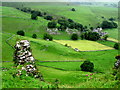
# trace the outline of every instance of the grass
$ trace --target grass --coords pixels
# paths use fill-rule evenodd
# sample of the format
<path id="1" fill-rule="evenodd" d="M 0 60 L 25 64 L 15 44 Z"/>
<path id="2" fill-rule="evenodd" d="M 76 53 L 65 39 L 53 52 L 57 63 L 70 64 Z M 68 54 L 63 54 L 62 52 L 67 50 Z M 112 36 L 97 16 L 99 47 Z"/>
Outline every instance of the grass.
<path id="1" fill-rule="evenodd" d="M 35 4 L 31 3 L 26 3 L 25 5 L 26 7 L 30 7 L 40 11 L 49 13 L 49 14 L 54 16 L 58 18 L 62 16 L 66 17 L 67 18 L 73 19 L 76 22 L 78 22 L 84 25 L 90 26 L 88 25 L 91 24 L 91 26 L 96 27 L 104 20 L 110 18 L 110 17 L 114 17 L 117 18 L 118 12 L 117 8 L 103 7 L 93 7 L 87 6 L 73 5 L 69 5 L 68 7 L 67 3 L 43 3 L 45 4 L 41 3 L 42 4 L 38 3 L 40 4 L 33 3 Z M 71 9 L 74 8 L 77 10 L 74 12 L 72 12 Z M 104 19 L 102 17 L 103 15 Z M 57 12 L 54 12 L 55 11 Z"/>
<path id="2" fill-rule="evenodd" d="M 113 48 L 115 43 L 115 42 L 108 41 L 98 40 L 97 42 L 102 44 Z M 107 40 L 109 40 L 108 38 Z"/>
<path id="3" fill-rule="evenodd" d="M 42 73 L 44 77 L 44 78 L 46 81 L 54 83 L 54 82 L 57 78 L 59 81 L 59 87 L 62 88 L 102 88 L 115 87 L 115 85 L 116 81 L 115 81 L 113 76 L 109 74 L 92 73 L 88 72 L 78 71 L 66 71 L 58 70 L 51 68 L 44 67 L 40 66 L 39 69 Z M 89 75 L 92 74 L 94 75 Z M 109 77 L 109 81 L 108 79 Z M 89 76 L 86 76 L 87 75 Z"/>
<path id="4" fill-rule="evenodd" d="M 54 41 L 64 45 L 67 44 L 67 45 L 72 47 L 73 48 L 77 48 L 81 51 L 89 51 L 102 50 L 106 50 L 113 49 L 113 48 L 103 45 L 93 41 L 83 40 L 72 41 L 68 40 L 54 40 Z"/>
<path id="5" fill-rule="evenodd" d="M 66 71 L 80 71 L 80 69 L 81 71 L 80 66 L 83 62 L 37 62 L 37 65 L 49 66 L 50 67 L 62 69 Z"/>
<path id="6" fill-rule="evenodd" d="M 29 19 L 31 18 L 31 15 L 23 12 L 11 7 L 3 7 L 2 22 L 2 26 L 3 32 L 8 32 L 16 34 L 17 31 L 21 30 L 25 31 L 25 35 L 31 37 L 33 36 L 31 35 L 35 33 L 36 35 L 37 33 L 38 38 L 42 38 L 44 33 L 46 32 L 46 30 L 45 32 L 48 21 L 40 17 L 39 16 L 38 20 L 33 20 Z M 11 10 L 12 8 L 12 12 Z"/>
<path id="7" fill-rule="evenodd" d="M 96 70 L 102 72 L 110 72 L 114 62 L 115 62 L 115 58 L 113 58 L 117 55 L 118 51 L 116 50 L 97 51 L 93 52 L 75 52 L 73 49 L 69 48 L 66 47 L 58 43 L 56 43 L 52 41 L 48 41 L 37 39 L 35 39 L 27 37 L 17 36 L 16 34 L 16 36 L 12 38 L 9 42 L 12 46 L 14 46 L 16 41 L 18 40 L 22 40 L 26 39 L 30 41 L 32 51 L 33 55 L 35 58 L 36 59 L 42 61 L 55 61 L 59 60 L 58 61 L 70 60 L 74 61 L 72 60 L 88 60 L 92 61 L 95 65 Z M 9 34 L 6 34 L 4 33 L 2 34 L 4 38 L 3 39 L 3 44 L 2 42 L 3 47 L 2 47 L 4 52 L 2 52 L 2 57 L 3 55 L 2 60 L 5 61 L 12 61 L 13 59 L 13 54 L 14 50 L 7 44 L 6 44 L 5 40 L 9 37 Z M 64 68 L 64 67 L 65 66 L 61 67 Z M 72 69 L 72 68 L 73 67 L 69 68 Z M 9 49 L 9 53 L 8 51 Z M 6 55 L 7 53 L 7 57 Z M 57 66 L 56 64 L 55 66 Z M 104 68 L 105 67 L 107 68 Z"/>
<path id="8" fill-rule="evenodd" d="M 2 68 L 7 68 L 7 70 L 2 71 L 2 88 L 29 88 L 27 87 L 32 88 L 42 88 L 40 87 L 44 88 L 48 88 L 49 87 L 47 86 L 52 87 L 52 85 L 45 82 L 43 82 L 38 79 L 33 78 L 28 76 L 28 77 L 23 78 L 15 77 L 15 79 L 12 75 L 16 72 L 17 72 L 15 67 L 12 66 L 14 66 L 13 62 L 3 62 L 5 63 L 1 63 L 3 64 Z"/>
<path id="9" fill-rule="evenodd" d="M 93 52 L 76 52 L 70 48 L 64 47 L 64 46 L 57 43 L 51 41 L 47 41 L 43 40 L 35 39 L 27 37 L 17 36 L 16 34 L 16 36 L 9 41 L 9 42 L 11 45 L 15 45 L 16 40 L 21 40 L 25 39 L 30 40 L 31 44 L 32 52 L 33 50 L 33 55 L 36 59 L 43 60 L 61 60 L 59 59 L 66 60 L 67 57 L 67 60 L 81 60 L 81 58 L 85 60 L 89 60 L 94 63 L 95 67 L 95 72 L 99 72 L 90 77 L 90 74 L 92 73 L 79 71 L 80 70 L 79 65 L 80 67 L 81 62 L 49 62 L 37 63 L 37 66 L 43 75 L 44 79 L 45 79 L 46 83 L 43 83 L 38 80 L 36 80 L 32 78 L 26 78 L 26 80 L 21 80 L 18 78 L 14 78 L 10 75 L 16 71 L 14 70 L 16 69 L 12 68 L 8 71 L 3 72 L 4 77 L 3 78 L 3 87 L 12 88 L 12 86 L 17 87 L 25 88 L 26 87 L 33 87 L 38 88 L 42 86 L 46 88 L 50 84 L 54 85 L 55 79 L 58 79 L 60 83 L 59 86 L 59 87 L 63 88 L 61 87 L 68 88 L 66 87 L 73 88 L 86 88 L 92 87 L 94 88 L 99 87 L 97 88 L 104 87 L 113 87 L 115 86 L 117 81 L 114 81 L 114 77 L 109 73 L 112 73 L 112 68 L 115 61 L 115 58 L 113 58 L 117 55 L 118 51 L 116 50 L 99 51 Z M 11 36 L 12 36 L 12 34 L 4 33 L 2 33 L 3 37 L 3 49 L 5 51 L 1 53 L 3 53 L 3 60 L 10 61 L 12 61 L 13 51 L 10 46 L 7 45 L 5 41 L 5 40 Z M 5 63 L 7 62 L 3 63 L 3 66 L 8 68 L 12 67 L 13 63 L 14 62 Z M 67 71 L 60 70 L 54 69 L 55 68 L 59 68 L 67 70 Z M 38 66 L 40 65 L 51 66 L 48 68 L 49 67 Z M 44 51 L 44 48 L 46 48 L 48 49 Z M 26 81 L 27 85 L 21 83 L 25 83 Z M 49 47 L 44 47 L 46 45 Z M 51 67 L 55 67 L 53 68 L 49 68 Z M 88 77 L 85 75 L 89 75 Z M 92 78 L 94 79 L 89 79 Z M 96 82 L 95 84 L 93 83 Z M 9 53 L 8 51 L 9 49 Z M 32 84 L 31 82 L 32 80 Z"/>
<path id="10" fill-rule="evenodd" d="M 38 39 L 39 38 L 43 38 L 44 33 L 46 33 L 46 30 L 48 22 L 51 22 L 47 20 L 46 20 L 41 17 L 38 17 L 38 20 L 33 20 L 29 19 L 31 18 L 31 15 L 27 13 L 25 13 L 16 9 L 11 7 L 7 7 L 3 6 L 2 8 L 3 14 L 2 12 L 2 17 L 1 16 L 0 18 L 2 18 L 2 29 L 3 32 L 7 32 L 11 33 L 16 34 L 17 31 L 22 30 L 25 32 L 25 36 L 32 37 L 32 36 L 34 33 L 37 34 Z M 60 38 L 65 39 L 69 39 L 70 35 L 68 35 L 68 34 L 64 32 L 59 32 L 62 34 L 58 35 L 53 35 L 52 34 L 53 38 L 58 39 Z"/>
<path id="11" fill-rule="evenodd" d="M 37 79 L 36 79 L 29 77 L 24 78 L 26 79 L 15 78 L 14 79 L 12 75 L 16 72 L 16 68 L 12 67 L 14 66 L 13 62 L 3 62 L 2 64 L 2 68 L 8 68 L 8 70 L 6 71 L 2 71 L 2 87 L 5 88 L 42 88 L 53 88 L 56 79 L 60 80 L 59 81 L 59 87 L 62 88 L 111 88 L 118 87 L 118 81 L 114 79 L 116 77 L 112 76 L 113 71 L 112 69 L 114 66 L 115 58 L 116 54 L 117 56 L 119 51 L 112 48 L 115 42 L 105 41 L 100 41 L 96 42 L 84 40 L 74 41 L 70 41 L 70 36 L 63 32 L 62 31 L 60 35 L 52 35 L 56 40 L 54 41 L 59 41 L 59 43 L 57 43 L 53 41 L 47 41 L 40 39 L 46 31 L 45 31 L 48 21 L 40 17 L 39 17 L 37 21 L 35 20 L 31 20 L 30 18 L 30 14 L 29 14 L 22 12 L 10 7 L 2 7 L 3 9 L 3 15 L 2 19 L 3 27 L 3 32 L 5 33 L 0 33 L 0 36 L 2 36 L 2 61 L 13 61 L 13 57 L 14 51 L 5 41 L 19 30 L 24 30 L 26 36 L 22 37 L 24 36 L 15 35 L 9 42 L 12 46 L 14 46 L 18 40 L 23 40 L 25 39 L 30 41 L 33 56 L 38 60 L 43 61 L 63 61 L 67 60 L 71 61 L 78 60 L 84 61 L 85 60 L 89 60 L 94 63 L 94 72 L 84 72 L 80 70 L 80 65 L 84 62 L 36 62 L 37 66 L 39 70 L 42 74 L 46 82 L 42 82 Z M 90 24 L 95 27 L 101 22 L 105 20 L 100 17 L 103 16 L 108 19 L 112 16 L 117 17 L 117 9 L 113 8 L 101 7 L 91 7 L 72 5 L 74 6 L 66 6 L 66 4 L 60 5 L 61 4 L 53 5 L 48 4 L 38 5 L 40 4 L 35 5 L 33 3 L 29 4 L 24 5 L 30 7 L 44 11 L 58 18 L 59 17 L 64 16 L 68 18 L 70 18 L 77 22 L 81 23 L 88 26 Z M 76 52 L 71 48 L 66 47 L 60 44 L 61 42 L 65 44 L 67 44 L 66 43 L 74 48 L 81 48 L 79 49 L 84 51 L 92 50 L 99 50 L 104 49 L 105 51 L 80 52 Z M 109 37 L 112 38 L 117 39 L 117 29 L 112 29 L 110 30 L 104 30 L 109 32 Z M 31 37 L 33 33 L 37 33 L 38 39 L 35 39 L 31 38 Z M 74 7 L 77 11 L 73 12 L 69 10 Z M 65 69 L 63 70 L 59 70 L 54 68 Z M 107 49 L 112 49 L 114 50 L 105 50 Z M 64 39 L 65 40 L 60 40 L 60 39 Z M 40 66 L 40 65 L 44 65 L 44 66 Z M 45 66 L 49 66 L 47 67 L 43 67 Z M 92 75 L 89 74 L 94 74 Z"/>
<path id="12" fill-rule="evenodd" d="M 119 32 L 118 34 L 118 29 L 107 29 L 103 31 L 108 32 L 109 37 L 114 39 L 118 40 Z"/>
<path id="13" fill-rule="evenodd" d="M 63 45 L 58 44 L 60 43 L 56 43 L 52 41 L 47 41 L 39 39 L 35 39 L 27 37 L 24 37 L 16 35 L 17 36 L 14 36 L 10 41 L 9 39 L 9 43 L 13 46 L 15 45 L 17 40 L 22 40 L 26 39 L 30 41 L 31 47 L 33 52 L 33 56 L 38 60 L 45 61 L 49 61 L 54 60 L 52 61 L 56 60 L 54 61 L 58 60 L 60 61 L 63 60 L 61 61 L 66 60 L 80 60 L 84 59 L 81 57 L 80 59 L 79 54 L 80 53 L 78 53 L 71 49 L 63 46 Z M 4 38 L 3 39 L 3 44 L 2 42 L 3 47 L 2 47 L 4 51 L 2 57 L 3 55 L 3 62 L 4 60 L 7 61 L 12 61 L 13 57 L 13 54 L 14 50 L 6 43 L 6 39 L 7 39 L 13 35 L 9 35 L 8 33 L 4 33 L 2 34 Z M 8 55 L 6 57 L 6 53 L 8 53 Z M 8 51 L 9 50 L 10 53 L 9 54 Z"/>
<path id="14" fill-rule="evenodd" d="M 112 41 L 118 43 L 118 40 L 117 39 L 109 38 L 106 40 Z"/>
<path id="15" fill-rule="evenodd" d="M 112 73 L 112 67 L 114 67 L 114 65 L 113 65 L 116 60 L 115 61 L 115 57 L 118 53 L 118 51 L 116 50 L 110 50 L 108 51 L 103 51 L 89 52 L 82 52 L 79 54 L 84 56 L 82 56 L 85 60 L 89 60 L 94 63 L 95 72 L 108 73 Z M 75 71 L 76 70 L 80 70 L 80 67 L 81 63 L 84 63 L 82 62 L 38 62 L 38 65 L 50 66 L 50 67 L 63 69 L 66 70 L 71 70 Z"/>

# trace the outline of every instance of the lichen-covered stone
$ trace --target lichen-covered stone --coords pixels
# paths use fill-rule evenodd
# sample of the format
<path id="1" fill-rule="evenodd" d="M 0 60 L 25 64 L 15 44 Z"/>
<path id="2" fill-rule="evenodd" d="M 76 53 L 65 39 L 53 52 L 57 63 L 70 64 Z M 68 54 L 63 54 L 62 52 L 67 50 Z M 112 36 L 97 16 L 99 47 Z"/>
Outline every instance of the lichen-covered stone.
<path id="1" fill-rule="evenodd" d="M 15 63 L 19 69 L 18 68 L 18 73 L 17 71 L 16 76 L 20 76 L 24 74 L 24 76 L 32 76 L 36 78 L 40 78 L 43 82 L 44 80 L 42 76 L 38 71 L 35 65 L 35 60 L 30 49 L 30 42 L 27 40 L 22 40 L 18 42 L 16 42 L 15 49 L 14 59 Z"/>
<path id="2" fill-rule="evenodd" d="M 119 68 L 120 66 L 120 55 L 119 55 L 115 57 L 117 60 L 115 63 L 115 68 Z"/>

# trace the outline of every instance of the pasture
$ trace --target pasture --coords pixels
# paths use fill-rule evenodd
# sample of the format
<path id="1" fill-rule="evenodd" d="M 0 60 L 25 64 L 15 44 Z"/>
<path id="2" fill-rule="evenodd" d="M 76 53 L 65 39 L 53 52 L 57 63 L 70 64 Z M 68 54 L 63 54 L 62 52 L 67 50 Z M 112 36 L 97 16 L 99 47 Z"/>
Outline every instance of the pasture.
<path id="1" fill-rule="evenodd" d="M 49 13 L 49 14 L 54 16 L 58 18 L 62 16 L 67 17 L 65 18 L 69 18 L 75 21 L 76 22 L 83 24 L 85 27 L 85 25 L 89 27 L 89 25 L 90 23 L 90 26 L 95 27 L 97 27 L 102 21 L 107 19 L 111 17 L 111 13 L 114 17 L 115 18 L 117 18 L 118 9 L 116 8 L 104 7 L 94 6 L 96 7 L 86 6 L 76 5 L 74 4 L 72 5 L 68 3 L 46 3 L 39 4 L 31 3 L 26 3 L 24 6 L 33 8 L 37 10 L 39 10 L 43 12 Z M 77 10 L 74 12 L 72 12 L 71 9 L 74 8 Z M 68 6 L 67 4 L 68 4 L 70 5 Z M 54 12 L 55 11 L 57 12 Z M 102 18 L 103 17 L 105 18 Z"/>
<path id="2" fill-rule="evenodd" d="M 103 50 L 107 50 L 111 49 L 109 50 L 113 49 L 113 48 L 103 45 L 99 43 L 93 41 L 83 40 L 74 41 L 66 40 L 53 40 L 56 42 L 64 45 L 67 44 L 67 45 L 72 47 L 73 49 L 76 48 L 77 48 L 81 51 L 92 51 Z"/>
<path id="3" fill-rule="evenodd" d="M 12 7 L 10 7 L 2 6 L 2 16 L 0 17 L 2 20 L 2 33 L 0 33 L 0 38 L 2 38 L 2 43 L 0 46 L 1 49 L 2 47 L 2 62 L 3 60 L 2 65 L 0 68 L 2 69 L 2 87 L 5 88 L 55 88 L 55 80 L 57 79 L 59 83 L 58 82 L 58 87 L 61 88 L 114 88 L 118 87 L 118 80 L 115 80 L 115 76 L 111 75 L 113 74 L 113 69 L 115 61 L 116 61 L 115 56 L 118 55 L 118 50 L 114 49 L 113 47 L 116 42 L 118 42 L 118 30 L 116 29 L 109 29 L 103 30 L 109 33 L 109 36 L 108 41 L 103 41 L 97 40 L 99 41 L 80 40 L 74 41 L 70 40 L 70 35 L 65 32 L 59 30 L 60 34 L 61 35 L 52 35 L 53 37 L 53 41 L 48 41 L 43 39 L 43 34 L 46 33 L 47 23 L 48 25 L 49 20 L 46 20 L 42 17 L 38 17 L 38 20 L 31 20 L 31 15 L 28 13 L 23 12 Z M 95 28 L 100 25 L 100 24 L 103 20 L 107 20 L 112 17 L 117 18 L 117 12 L 118 12 L 117 8 L 103 7 L 102 5 L 101 7 L 97 6 L 82 6 L 74 4 L 62 3 L 22 3 L 24 7 L 29 7 L 36 10 L 41 10 L 39 11 L 45 12 L 49 15 L 51 15 L 57 19 L 61 17 L 69 18 L 74 20 L 74 21 L 82 24 L 87 26 L 88 28 L 93 27 Z M 36 59 L 36 65 L 40 73 L 42 74 L 45 81 L 43 82 L 38 79 L 33 78 L 28 76 L 22 78 L 13 76 L 17 70 L 13 62 L 14 50 L 12 47 L 14 47 L 16 43 L 16 41 L 20 41 L 21 40 L 29 40 L 30 42 L 33 57 Z M 85 61 L 86 60 L 87 60 L 91 61 L 94 65 L 94 70 L 93 72 L 89 72 L 81 71 L 80 65 Z M 25 36 L 22 36 L 16 35 L 16 32 L 20 30 L 22 30 L 25 32 Z M 32 38 L 32 34 L 36 33 L 38 37 L 36 39 Z M 73 48 L 77 48 L 81 51 L 80 52 L 76 52 Z M 71 8 L 75 8 L 76 10 L 75 12 L 71 11 Z M 8 42 L 10 45 L 7 44 L 6 40 L 7 40 L 11 37 L 12 37 Z M 66 43 L 68 47 L 65 46 Z"/>
<path id="4" fill-rule="evenodd" d="M 110 38 L 109 39 L 111 38 L 111 40 L 113 40 L 114 41 L 115 40 L 115 41 L 119 39 L 118 37 L 119 36 L 118 28 L 117 29 L 105 29 L 104 31 L 107 32 Z M 117 39 L 115 40 L 115 39 Z M 113 39 L 112 38 L 113 38 Z M 114 40 L 113 39 L 114 39 Z"/>

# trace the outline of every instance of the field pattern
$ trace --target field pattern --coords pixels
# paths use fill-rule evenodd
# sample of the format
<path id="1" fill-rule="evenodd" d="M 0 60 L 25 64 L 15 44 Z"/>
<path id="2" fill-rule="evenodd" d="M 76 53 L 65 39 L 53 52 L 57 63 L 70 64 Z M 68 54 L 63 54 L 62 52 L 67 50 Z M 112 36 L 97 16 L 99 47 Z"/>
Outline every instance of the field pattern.
<path id="1" fill-rule="evenodd" d="M 67 44 L 67 45 L 72 47 L 73 48 L 77 48 L 81 51 L 90 51 L 103 50 L 108 50 L 111 49 L 109 50 L 113 49 L 113 48 L 103 45 L 99 43 L 93 41 L 83 40 L 74 41 L 66 40 L 54 40 L 54 41 L 64 45 Z"/>

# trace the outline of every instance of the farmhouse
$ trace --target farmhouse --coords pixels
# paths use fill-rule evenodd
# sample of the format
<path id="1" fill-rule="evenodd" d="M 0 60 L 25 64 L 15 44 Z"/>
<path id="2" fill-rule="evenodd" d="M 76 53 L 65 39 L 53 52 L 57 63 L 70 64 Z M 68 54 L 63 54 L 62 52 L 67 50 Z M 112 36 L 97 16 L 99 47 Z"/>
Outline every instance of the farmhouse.
<path id="1" fill-rule="evenodd" d="M 99 33 L 100 36 L 103 36 L 109 34 L 106 32 L 102 32 L 103 29 L 101 28 L 96 28 L 95 30 L 94 28 L 92 32 L 96 32 Z"/>

